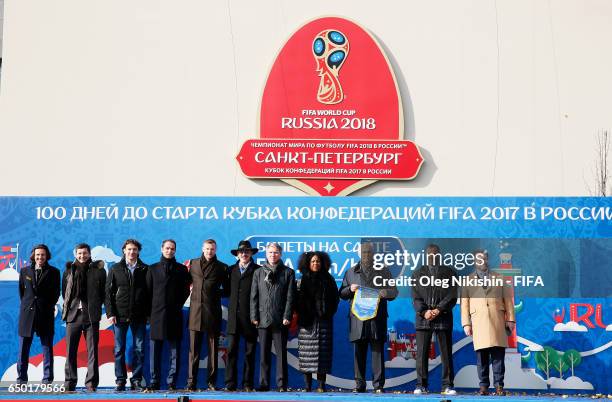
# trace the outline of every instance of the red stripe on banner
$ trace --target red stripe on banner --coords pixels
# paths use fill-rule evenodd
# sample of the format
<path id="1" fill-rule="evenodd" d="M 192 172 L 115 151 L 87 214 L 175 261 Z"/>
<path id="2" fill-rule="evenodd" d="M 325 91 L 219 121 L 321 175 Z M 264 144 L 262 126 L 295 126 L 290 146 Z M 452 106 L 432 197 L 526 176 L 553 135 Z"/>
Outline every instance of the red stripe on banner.
<path id="1" fill-rule="evenodd" d="M 2 246 L 1 248 L 2 252 L 10 252 L 12 247 L 10 246 Z"/>
<path id="2" fill-rule="evenodd" d="M 13 254 L 6 254 L 8 255 L 4 255 L 0 256 L 0 259 L 11 259 L 15 258 L 15 255 Z"/>

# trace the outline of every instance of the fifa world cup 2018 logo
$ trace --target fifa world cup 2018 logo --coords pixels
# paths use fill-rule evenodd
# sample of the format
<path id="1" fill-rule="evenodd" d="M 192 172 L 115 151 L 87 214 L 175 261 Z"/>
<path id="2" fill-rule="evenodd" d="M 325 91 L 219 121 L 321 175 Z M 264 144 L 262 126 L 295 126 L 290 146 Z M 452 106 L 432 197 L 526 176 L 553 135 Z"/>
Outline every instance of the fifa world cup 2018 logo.
<path id="1" fill-rule="evenodd" d="M 317 34 L 313 42 L 313 53 L 317 63 L 317 68 L 320 78 L 320 82 L 317 94 L 317 100 L 321 103 L 330 105 L 342 102 L 344 96 L 340 82 L 338 78 L 339 71 L 348 56 L 349 50 L 349 43 L 347 37 L 342 33 L 336 30 L 328 29 Z"/>

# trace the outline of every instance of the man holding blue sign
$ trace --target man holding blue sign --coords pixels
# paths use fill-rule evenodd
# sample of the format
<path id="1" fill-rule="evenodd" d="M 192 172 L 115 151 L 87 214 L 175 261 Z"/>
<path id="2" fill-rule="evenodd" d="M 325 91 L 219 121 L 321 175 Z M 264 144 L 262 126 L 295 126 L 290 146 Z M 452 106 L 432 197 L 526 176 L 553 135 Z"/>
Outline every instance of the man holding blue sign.
<path id="1" fill-rule="evenodd" d="M 374 285 L 374 279 L 378 276 L 384 279 L 391 279 L 391 273 L 387 267 L 383 267 L 379 270 L 374 269 L 374 244 L 370 242 L 362 242 L 360 249 L 361 261 L 346 272 L 340 290 L 340 299 L 351 300 L 350 329 L 349 339 L 354 344 L 354 373 L 356 385 L 352 392 L 361 393 L 366 391 L 365 369 L 368 345 L 370 346 L 371 354 L 374 389 L 376 393 L 383 393 L 385 381 L 384 362 L 384 346 L 387 335 L 387 302 L 396 298 L 399 292 L 396 287 L 379 288 Z"/>

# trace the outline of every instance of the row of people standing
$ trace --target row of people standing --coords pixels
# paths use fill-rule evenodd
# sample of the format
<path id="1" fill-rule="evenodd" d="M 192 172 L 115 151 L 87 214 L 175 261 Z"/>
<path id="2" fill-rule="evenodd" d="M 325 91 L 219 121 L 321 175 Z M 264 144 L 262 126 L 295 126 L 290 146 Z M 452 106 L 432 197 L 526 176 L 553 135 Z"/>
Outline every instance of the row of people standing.
<path id="1" fill-rule="evenodd" d="M 239 260 L 230 267 L 216 259 L 216 241 L 211 239 L 204 241 L 201 257 L 190 260 L 186 267 L 175 260 L 176 242 L 168 239 L 162 242 L 160 261 L 148 267 L 139 257 L 142 246 L 137 240 L 129 239 L 122 245 L 123 258 L 106 273 L 103 261 L 91 261 L 91 247 L 83 242 L 75 247 L 75 260 L 67 264 L 61 282 L 59 270 L 49 264 L 51 253 L 46 245 L 36 245 L 32 251 L 31 266 L 21 269 L 19 285 L 21 302 L 19 322 L 20 352 L 17 366 L 19 383 L 26 383 L 29 353 L 34 334 L 39 335 L 43 348 L 43 383 L 53 382 L 53 356 L 54 310 L 61 291 L 64 299 L 62 317 L 66 324 L 66 346 L 65 387 L 67 391 L 75 390 L 77 382 L 77 351 L 81 335 L 85 336 L 88 358 L 85 386 L 89 391 L 96 391 L 99 381 L 98 356 L 99 331 L 103 304 L 109 321 L 113 325 L 116 390 L 127 390 L 126 345 L 128 330 L 132 333 L 133 346 L 131 390 L 160 389 L 163 344 L 167 341 L 170 356 L 166 381 L 169 389 L 175 389 L 180 367 L 180 348 L 183 335 L 182 308 L 191 293 L 188 324 L 190 344 L 187 390 L 196 390 L 202 342 L 206 338 L 208 347 L 208 389 L 216 389 L 218 366 L 217 357 L 222 318 L 221 297 L 229 297 L 227 329 L 228 341 L 228 360 L 225 373 L 226 389 L 230 391 L 237 389 L 237 368 L 240 340 L 245 339 L 245 357 L 242 388 L 248 391 L 254 390 L 255 353 L 258 337 L 261 344 L 259 390 L 264 391 L 270 388 L 271 343 L 277 351 L 277 386 L 280 391 L 287 390 L 287 348 L 288 328 L 297 307 L 300 318 L 300 357 L 307 384 L 311 384 L 313 373 L 317 373 L 320 384 L 319 389 L 324 389 L 324 375 L 331 370 L 333 316 L 337 308 L 338 301 L 336 283 L 329 273 L 330 260 L 327 254 L 316 252 L 303 254 L 298 265 L 304 276 L 298 291 L 293 270 L 281 262 L 282 247 L 275 242 L 266 246 L 266 261 L 260 268 L 252 257 L 259 251 L 247 241 L 241 241 L 233 253 Z M 150 379 L 148 387 L 143 376 L 146 324 L 150 324 Z M 315 357 L 321 352 L 326 354 L 320 363 Z M 320 337 L 324 343 L 315 342 Z"/>
<path id="2" fill-rule="evenodd" d="M 89 245 L 82 243 L 75 248 L 75 261 L 67 264 L 61 285 L 64 300 L 62 317 L 66 322 L 67 361 L 65 369 L 66 389 L 73 390 L 76 385 L 76 353 L 81 334 L 85 336 L 88 354 L 88 369 L 85 383 L 88 390 L 95 390 L 99 381 L 97 354 L 102 304 L 106 305 L 107 318 L 114 324 L 115 344 L 115 369 L 117 390 L 125 390 L 127 381 L 125 358 L 127 331 L 132 330 L 133 349 L 131 389 L 143 389 L 144 344 L 147 321 L 151 324 L 150 347 L 150 390 L 160 389 L 161 351 L 164 341 L 169 342 L 170 360 L 167 382 L 169 389 L 175 388 L 180 364 L 180 343 L 183 334 L 182 309 L 192 286 L 189 315 L 190 347 L 187 389 L 196 390 L 202 340 L 206 334 L 210 356 L 216 357 L 221 324 L 221 297 L 229 297 L 228 326 L 228 359 L 225 375 L 226 390 L 231 391 L 237 389 L 237 364 L 240 339 L 245 339 L 245 358 L 242 389 L 253 390 L 256 341 L 259 336 L 261 353 L 259 391 L 269 390 L 271 346 L 274 342 L 277 353 L 277 386 L 280 391 L 287 390 L 287 332 L 295 308 L 298 314 L 300 370 L 304 372 L 307 390 L 312 387 L 312 375 L 316 372 L 320 390 L 325 390 L 325 375 L 331 371 L 333 340 L 333 317 L 338 307 L 338 297 L 351 301 L 360 287 L 371 287 L 375 275 L 392 278 L 388 269 L 373 270 L 373 245 L 364 242 L 361 248 L 361 261 L 346 272 L 339 293 L 329 270 L 331 263 L 327 254 L 318 252 L 304 253 L 298 264 L 303 277 L 296 287 L 294 271 L 282 264 L 280 244 L 272 243 L 266 247 L 266 262 L 260 268 L 251 257 L 259 251 L 243 240 L 232 253 L 239 259 L 231 268 L 217 260 L 215 240 L 205 240 L 200 258 L 189 260 L 189 269 L 175 260 L 176 242 L 166 239 L 162 244 L 160 261 L 149 267 L 139 259 L 141 244 L 130 238 L 122 247 L 124 258 L 111 268 L 107 278 L 102 261 L 92 262 Z M 39 335 L 43 349 L 43 382 L 53 382 L 53 355 L 54 309 L 60 294 L 60 271 L 48 264 L 51 254 L 47 246 L 38 244 L 32 251 L 30 258 L 32 265 L 21 270 L 19 282 L 20 296 L 18 382 L 26 382 L 29 352 L 34 333 Z M 491 290 L 484 288 L 485 294 L 467 294 L 462 301 L 462 323 L 468 336 L 474 335 L 482 394 L 488 387 L 488 362 L 492 359 L 496 388 L 503 388 L 503 348 L 508 345 L 503 335 L 504 324 L 511 331 L 515 325 L 511 298 L 489 294 Z M 452 309 L 456 302 L 455 292 L 434 287 L 414 287 L 413 303 L 416 314 L 417 344 L 417 394 L 427 391 L 427 353 L 432 336 L 436 335 L 441 349 L 443 390 L 453 393 L 452 338 Z M 379 305 L 374 318 L 362 320 L 350 312 L 350 339 L 354 347 L 355 392 L 365 392 L 365 367 L 367 348 L 371 348 L 374 389 L 381 393 L 384 386 L 384 347 L 387 324 L 387 302 L 398 296 L 395 286 L 379 289 Z M 413 273 L 413 279 L 426 274 L 442 280 L 455 274 L 452 269 L 436 263 L 429 257 L 440 254 L 439 246 L 431 245 L 427 249 L 428 263 Z M 208 388 L 216 390 L 217 358 L 208 360 Z M 473 275 L 480 277 L 493 276 L 484 257 Z M 487 312 L 485 319 L 477 314 L 482 308 Z"/>

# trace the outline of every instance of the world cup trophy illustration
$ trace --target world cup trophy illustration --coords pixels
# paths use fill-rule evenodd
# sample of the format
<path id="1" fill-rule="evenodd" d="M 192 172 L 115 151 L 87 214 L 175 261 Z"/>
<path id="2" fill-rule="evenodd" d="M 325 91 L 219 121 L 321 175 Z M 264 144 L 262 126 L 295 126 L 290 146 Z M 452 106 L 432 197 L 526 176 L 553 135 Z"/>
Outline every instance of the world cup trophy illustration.
<path id="1" fill-rule="evenodd" d="M 317 68 L 320 78 L 320 82 L 317 95 L 317 100 L 321 103 L 330 105 L 340 103 L 344 98 L 343 91 L 338 77 L 339 71 L 348 56 L 349 50 L 349 42 L 346 36 L 337 30 L 329 29 L 323 31 L 316 35 L 313 44 L 313 53 L 317 64 Z"/>

